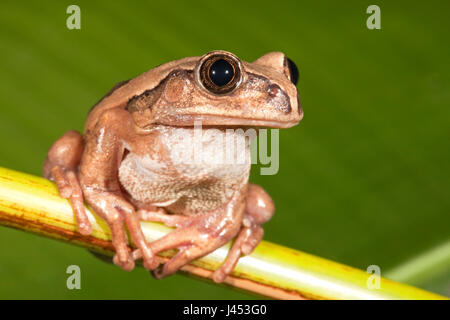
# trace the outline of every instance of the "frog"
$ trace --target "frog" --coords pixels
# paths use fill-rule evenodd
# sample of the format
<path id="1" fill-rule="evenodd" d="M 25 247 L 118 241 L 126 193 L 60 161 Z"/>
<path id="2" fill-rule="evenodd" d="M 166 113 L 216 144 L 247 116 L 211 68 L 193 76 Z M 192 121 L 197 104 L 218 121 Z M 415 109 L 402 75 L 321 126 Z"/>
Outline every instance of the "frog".
<path id="1" fill-rule="evenodd" d="M 241 257 L 252 253 L 264 236 L 263 224 L 273 217 L 275 209 L 273 200 L 261 186 L 249 182 L 250 169 L 249 142 L 244 135 L 243 162 L 231 163 L 209 161 L 224 145 L 226 130 L 241 128 L 289 128 L 298 124 L 304 115 L 297 90 L 298 68 L 283 52 L 268 52 L 252 62 L 245 62 L 229 51 L 215 50 L 200 56 L 188 57 L 162 64 L 132 79 L 118 83 L 88 112 L 83 133 L 73 130 L 68 131 L 53 143 L 49 150 L 43 166 L 43 176 L 55 182 L 61 197 L 68 199 L 72 206 L 79 234 L 87 236 L 92 233 L 92 225 L 86 212 L 85 202 L 109 227 L 115 252 L 112 262 L 126 271 L 131 271 L 139 260 L 157 279 L 169 276 L 187 264 L 210 253 L 234 240 L 224 262 L 210 276 L 216 282 L 223 282 L 233 270 Z M 141 221 L 160 222 L 174 229 L 155 241 L 146 241 L 141 226 Z M 181 138 L 192 138 L 198 129 L 201 134 L 213 129 L 217 135 L 203 135 L 197 144 Z M 164 263 L 159 254 L 172 248 L 176 253 Z M 193 161 L 187 154 L 200 154 L 207 161 Z M 242 131 L 236 130 L 232 137 L 242 137 Z M 129 245 L 127 231 L 133 245 Z"/>

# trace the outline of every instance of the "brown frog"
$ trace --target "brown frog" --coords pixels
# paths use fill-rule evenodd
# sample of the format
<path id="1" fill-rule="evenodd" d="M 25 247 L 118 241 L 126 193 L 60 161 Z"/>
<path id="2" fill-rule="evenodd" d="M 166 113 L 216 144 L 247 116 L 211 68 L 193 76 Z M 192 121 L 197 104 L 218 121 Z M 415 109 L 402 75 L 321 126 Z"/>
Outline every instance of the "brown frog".
<path id="1" fill-rule="evenodd" d="M 127 271 L 134 269 L 136 259 L 143 259 L 143 265 L 159 278 L 172 274 L 184 265 L 215 250 L 236 237 L 235 241 L 225 262 L 212 276 L 219 283 L 231 272 L 242 254 L 250 254 L 263 237 L 262 224 L 270 219 L 274 211 L 272 199 L 261 187 L 248 183 L 250 166 L 248 140 L 245 145 L 243 162 L 237 163 L 210 161 L 225 145 L 226 129 L 256 127 L 286 128 L 296 125 L 302 118 L 296 86 L 298 71 L 294 63 L 281 52 L 271 52 L 250 63 L 238 59 L 234 54 L 224 51 L 212 51 L 201 57 L 190 57 L 160 65 L 133 79 L 118 84 L 89 111 L 83 135 L 75 131 L 69 131 L 56 141 L 50 149 L 43 168 L 44 176 L 56 182 L 61 196 L 69 199 L 73 207 L 80 234 L 89 235 L 92 229 L 84 208 L 84 200 L 109 224 L 116 253 L 113 262 Z M 140 220 L 161 222 L 176 229 L 158 240 L 147 244 L 140 226 Z M 178 253 L 161 267 L 157 255 L 160 251 L 177 248 Z M 136 248 L 133 252 L 127 247 L 126 224 Z M 195 141 L 196 129 L 205 132 L 213 128 L 216 135 L 204 135 Z M 226 137 L 242 138 L 242 129 Z M 204 161 L 191 161 L 199 154 Z"/>

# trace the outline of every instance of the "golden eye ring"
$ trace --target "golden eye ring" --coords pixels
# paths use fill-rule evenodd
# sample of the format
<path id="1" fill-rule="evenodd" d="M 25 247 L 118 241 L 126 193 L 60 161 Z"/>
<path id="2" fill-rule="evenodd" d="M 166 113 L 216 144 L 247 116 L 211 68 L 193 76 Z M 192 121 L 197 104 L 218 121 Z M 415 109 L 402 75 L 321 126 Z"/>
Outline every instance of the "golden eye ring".
<path id="1" fill-rule="evenodd" d="M 234 90 L 238 86 L 241 81 L 241 71 L 239 62 L 232 57 L 224 54 L 215 54 L 204 60 L 200 67 L 199 72 L 200 81 L 205 88 L 212 93 L 217 94 L 226 94 Z"/>

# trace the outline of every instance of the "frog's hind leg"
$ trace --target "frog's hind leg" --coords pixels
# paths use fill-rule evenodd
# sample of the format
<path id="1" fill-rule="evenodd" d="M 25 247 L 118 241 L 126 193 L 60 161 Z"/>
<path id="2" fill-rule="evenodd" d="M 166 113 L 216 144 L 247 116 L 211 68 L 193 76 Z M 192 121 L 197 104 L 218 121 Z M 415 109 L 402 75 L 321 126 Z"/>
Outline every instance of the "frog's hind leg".
<path id="1" fill-rule="evenodd" d="M 57 185 L 61 197 L 69 199 L 72 205 L 76 218 L 80 234 L 89 235 L 92 231 L 92 227 L 85 210 L 82 190 L 77 175 L 77 170 L 84 148 L 84 143 L 82 135 L 76 131 L 68 131 L 52 145 L 49 151 L 43 167 L 43 176 L 48 179 L 55 181 Z"/>

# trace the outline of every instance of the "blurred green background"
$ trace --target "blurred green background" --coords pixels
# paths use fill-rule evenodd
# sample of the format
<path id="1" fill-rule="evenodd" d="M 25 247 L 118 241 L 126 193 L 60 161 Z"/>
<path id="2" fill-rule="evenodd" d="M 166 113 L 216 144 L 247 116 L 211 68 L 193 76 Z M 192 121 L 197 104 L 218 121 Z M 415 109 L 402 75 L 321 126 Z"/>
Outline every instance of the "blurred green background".
<path id="1" fill-rule="evenodd" d="M 248 62 L 270 51 L 283 51 L 298 64 L 300 72 L 299 90 L 305 114 L 299 126 L 280 132 L 280 170 L 276 176 L 259 176 L 259 170 L 253 170 L 251 180 L 263 186 L 274 198 L 277 208 L 275 216 L 265 227 L 265 239 L 363 269 L 374 264 L 380 266 L 383 275 L 450 296 L 450 167 L 449 131 L 450 117 L 450 51 L 448 42 L 450 2 L 375 1 L 381 8 L 381 30 L 367 30 L 366 25 L 368 1 L 169 1 L 3 1 L 0 6 L 0 166 L 40 175 L 42 162 L 51 143 L 69 129 L 82 129 L 87 112 L 115 83 L 135 76 L 159 64 L 184 57 L 201 55 L 213 49 L 229 50 Z M 128 274 L 96 259 L 84 249 L 0 226 L 0 298 L 91 298 L 206 299 L 253 298 L 246 294 L 178 275 L 159 281 L 152 279 L 142 267 Z M 66 288 L 66 267 L 71 264 L 80 265 L 82 273 L 82 289 L 71 291 Z M 81 7 L 81 30 L 68 30 L 66 9 L 72 3 Z"/>

